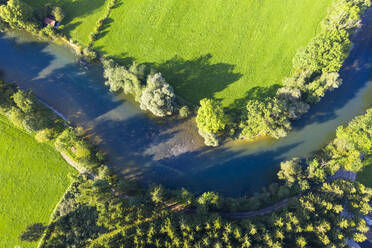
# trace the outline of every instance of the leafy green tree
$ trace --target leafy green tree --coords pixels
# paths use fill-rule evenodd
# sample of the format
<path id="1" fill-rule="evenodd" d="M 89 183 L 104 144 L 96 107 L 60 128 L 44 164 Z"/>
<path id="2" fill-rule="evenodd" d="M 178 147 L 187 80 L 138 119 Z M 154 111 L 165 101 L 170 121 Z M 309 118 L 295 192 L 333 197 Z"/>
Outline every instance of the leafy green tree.
<path id="1" fill-rule="evenodd" d="M 173 114 L 174 108 L 175 95 L 173 89 L 165 80 L 160 73 L 156 73 L 156 74 L 148 76 L 146 86 L 143 91 L 140 100 L 139 99 L 141 109 L 148 110 L 152 113 L 157 116 L 162 117 Z"/>
<path id="2" fill-rule="evenodd" d="M 197 125 L 199 129 L 200 130 L 205 133 L 212 133 L 214 134 L 223 131 L 228 123 L 227 118 L 220 103 L 213 99 L 205 99 L 207 98 L 200 100 L 200 105 L 196 119 Z"/>
<path id="3" fill-rule="evenodd" d="M 29 113 L 33 111 L 36 103 L 36 99 L 32 92 L 33 91 L 23 91 L 19 90 L 12 97 L 16 105 L 25 113 Z"/>
<path id="4" fill-rule="evenodd" d="M 303 172 L 302 167 L 300 163 L 300 159 L 298 158 L 294 158 L 294 159 L 287 161 L 281 163 L 281 168 L 279 172 L 278 173 L 278 178 L 282 180 L 285 180 L 288 185 L 291 186 L 297 182 L 302 180 L 303 178 Z"/>
<path id="5" fill-rule="evenodd" d="M 63 11 L 62 8 L 57 6 L 58 7 L 53 8 L 52 13 L 51 13 L 54 17 L 57 22 L 61 22 L 64 18 L 65 16 Z"/>
<path id="6" fill-rule="evenodd" d="M 287 112 L 279 100 L 275 98 L 273 99 L 268 99 L 265 103 L 257 100 L 252 100 L 248 101 L 244 115 L 240 124 L 242 131 L 240 135 L 243 138 L 248 139 L 252 139 L 259 136 L 270 136 L 274 138 L 286 137 L 288 131 L 291 127 Z"/>
<path id="7" fill-rule="evenodd" d="M 28 24 L 32 23 L 33 17 L 33 11 L 31 7 L 22 1 L 20 0 L 9 0 L 6 5 L 0 5 L 0 18 L 1 18 L 11 26 L 9 27 L 16 28 L 26 28 Z"/>

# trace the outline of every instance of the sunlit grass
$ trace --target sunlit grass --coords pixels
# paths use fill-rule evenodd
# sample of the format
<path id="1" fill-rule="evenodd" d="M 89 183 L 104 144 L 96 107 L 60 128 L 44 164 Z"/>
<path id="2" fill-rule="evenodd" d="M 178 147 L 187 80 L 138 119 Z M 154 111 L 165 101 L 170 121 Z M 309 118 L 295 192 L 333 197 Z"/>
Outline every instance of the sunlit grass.
<path id="1" fill-rule="evenodd" d="M 71 184 L 67 174 L 76 173 L 74 169 L 65 162 L 59 154 L 50 145 L 40 144 L 35 141 L 33 137 L 15 128 L 2 117 L 0 117 L 0 223 L 0 247 L 7 247 L 12 248 L 18 245 L 23 248 L 30 247 L 36 247 L 37 243 L 30 243 L 20 242 L 18 238 L 28 225 L 38 223 L 48 224 L 49 218 L 53 210 L 66 189 Z"/>

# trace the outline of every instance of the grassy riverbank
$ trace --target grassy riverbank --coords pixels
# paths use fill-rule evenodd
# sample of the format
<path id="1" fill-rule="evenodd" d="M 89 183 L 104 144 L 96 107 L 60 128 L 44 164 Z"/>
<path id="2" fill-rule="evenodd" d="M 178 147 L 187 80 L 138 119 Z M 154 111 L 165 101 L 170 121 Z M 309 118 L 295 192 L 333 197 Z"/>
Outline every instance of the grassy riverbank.
<path id="1" fill-rule="evenodd" d="M 18 238 L 21 233 L 29 225 L 37 223 L 48 224 L 50 215 L 59 200 L 70 183 L 69 174 L 76 173 L 74 169 L 68 165 L 56 151 L 49 145 L 37 143 L 33 137 L 14 127 L 4 118 L 0 116 L 0 226 L 0 247 L 14 247 L 18 245 L 23 248 L 30 247 L 36 247 L 36 242 L 30 243 L 20 242 Z"/>
<path id="2" fill-rule="evenodd" d="M 299 2 L 295 0 L 233 1 L 222 1 L 202 0 L 180 1 L 166 0 L 162 1 L 148 0 L 140 1 L 118 1 L 99 33 L 93 47 L 105 55 L 114 57 L 119 61 L 127 64 L 134 60 L 143 63 L 149 63 L 152 67 L 161 72 L 175 89 L 177 95 L 195 104 L 204 97 L 221 99 L 225 107 L 237 101 L 258 98 L 264 98 L 274 94 L 284 78 L 290 74 L 292 66 L 292 59 L 299 48 L 306 46 L 319 30 L 320 23 L 325 17 L 333 0 L 306 0 Z M 71 38 L 86 46 L 98 20 L 104 16 L 108 1 L 100 0 L 60 0 L 24 0 L 34 7 L 39 7 L 47 3 L 57 4 L 63 8 L 66 16 L 62 23 L 62 31 Z"/>
<path id="3" fill-rule="evenodd" d="M 153 0 L 138 1 L 126 0 L 117 8 L 113 9 L 109 18 L 110 22 L 101 32 L 99 38 L 95 43 L 95 48 L 106 55 L 115 57 L 122 61 L 127 62 L 133 60 L 140 62 L 153 64 L 175 88 L 176 94 L 196 104 L 204 97 L 214 97 L 222 100 L 225 106 L 231 104 L 238 99 L 255 98 L 261 98 L 274 94 L 278 86 L 285 77 L 289 75 L 292 67 L 292 58 L 300 47 L 306 46 L 319 30 L 320 23 L 325 17 L 332 0 L 306 0 L 302 1 L 290 0 L 239 1 L 205 0 L 176 1 L 170 0 L 159 1 Z"/>

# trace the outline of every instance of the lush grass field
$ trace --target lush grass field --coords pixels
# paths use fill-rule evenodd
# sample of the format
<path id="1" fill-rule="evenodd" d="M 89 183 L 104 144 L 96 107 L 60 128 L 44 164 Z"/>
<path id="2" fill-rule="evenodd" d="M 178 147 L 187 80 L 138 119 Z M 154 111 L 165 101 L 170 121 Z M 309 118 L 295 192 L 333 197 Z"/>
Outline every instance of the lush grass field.
<path id="1" fill-rule="evenodd" d="M 365 162 L 364 162 L 366 166 L 364 167 L 363 171 L 359 172 L 357 176 L 357 181 L 358 181 L 369 187 L 372 187 L 372 157 L 371 157 L 367 159 L 366 158 Z"/>
<path id="2" fill-rule="evenodd" d="M 57 5 L 63 8 L 65 14 L 65 18 L 62 23 L 63 24 L 62 28 L 65 33 L 72 39 L 77 41 L 86 46 L 89 42 L 88 38 L 90 33 L 92 33 L 96 24 L 97 20 L 104 16 L 106 8 L 108 1 L 102 0 L 24 0 L 29 4 L 34 7 L 38 7 L 43 6 L 47 3 L 57 3 Z"/>
<path id="3" fill-rule="evenodd" d="M 37 242 L 31 243 L 20 242 L 18 238 L 21 233 L 28 225 L 38 223 L 48 224 L 51 213 L 66 189 L 70 183 L 68 176 L 69 173 L 76 173 L 73 168 L 66 163 L 61 157 L 51 146 L 37 143 L 34 138 L 10 125 L 4 118 L 0 117 L 0 225 L 0 247 L 20 247 L 24 248 L 29 247 L 36 247 Z"/>
<path id="4" fill-rule="evenodd" d="M 321 20 L 325 18 L 328 9 L 333 1 L 329 0 L 228 0 L 123 0 L 118 8 L 113 9 L 108 24 L 101 34 L 101 38 L 94 45 L 104 54 L 119 58 L 125 61 L 135 60 L 141 62 L 153 63 L 164 74 L 166 78 L 175 88 L 177 94 L 195 103 L 205 97 L 215 97 L 223 100 L 224 105 L 230 104 L 239 99 L 258 97 L 263 97 L 274 92 L 276 88 L 291 71 L 292 59 L 298 48 L 305 46 L 315 35 L 319 29 Z"/>

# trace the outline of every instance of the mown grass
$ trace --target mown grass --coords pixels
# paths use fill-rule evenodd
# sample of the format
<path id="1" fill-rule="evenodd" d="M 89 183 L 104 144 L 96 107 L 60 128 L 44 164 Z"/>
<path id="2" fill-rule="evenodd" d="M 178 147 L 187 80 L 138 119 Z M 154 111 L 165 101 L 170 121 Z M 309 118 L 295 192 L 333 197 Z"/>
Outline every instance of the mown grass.
<path id="1" fill-rule="evenodd" d="M 358 173 L 357 177 L 357 181 L 358 181 L 363 184 L 369 187 L 372 187 L 372 157 L 368 157 L 364 162 L 364 166 L 365 165 L 362 171 Z"/>
<path id="2" fill-rule="evenodd" d="M 49 145 L 37 143 L 31 136 L 15 128 L 6 120 L 0 116 L 0 224 L 0 247 L 16 247 L 16 244 L 23 248 L 30 247 L 36 247 L 36 242 L 31 243 L 21 242 L 18 237 L 25 230 L 28 225 L 38 223 L 48 224 L 51 213 L 66 189 L 71 184 L 68 174 L 77 172 L 64 161 L 54 148 Z"/>
<path id="3" fill-rule="evenodd" d="M 24 0 L 29 4 L 34 7 L 39 7 L 43 6 L 48 3 L 56 4 L 63 8 L 65 14 L 65 18 L 62 22 L 63 26 L 61 27 L 64 32 L 73 40 L 75 40 L 86 46 L 88 45 L 89 41 L 89 34 L 92 33 L 96 24 L 97 20 L 104 16 L 106 8 L 108 1 L 102 0 L 36 0 Z"/>
<path id="4" fill-rule="evenodd" d="M 160 70 L 168 81 L 174 86 L 177 94 L 194 103 L 205 97 L 214 97 L 222 100 L 225 106 L 237 100 L 257 97 L 261 98 L 273 94 L 283 79 L 290 74 L 293 57 L 298 49 L 306 45 L 316 34 L 319 29 L 321 20 L 325 18 L 327 11 L 333 0 L 249 0 L 245 1 L 237 0 L 141 0 L 125 0 L 111 12 L 110 19 L 95 45 L 102 53 L 122 60 L 126 62 L 133 60 L 149 63 Z"/>

